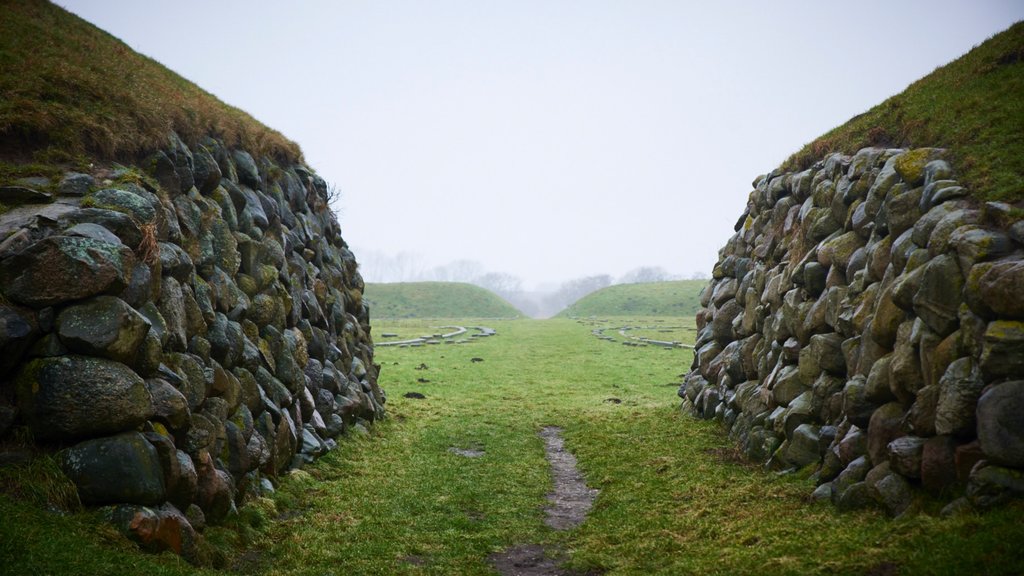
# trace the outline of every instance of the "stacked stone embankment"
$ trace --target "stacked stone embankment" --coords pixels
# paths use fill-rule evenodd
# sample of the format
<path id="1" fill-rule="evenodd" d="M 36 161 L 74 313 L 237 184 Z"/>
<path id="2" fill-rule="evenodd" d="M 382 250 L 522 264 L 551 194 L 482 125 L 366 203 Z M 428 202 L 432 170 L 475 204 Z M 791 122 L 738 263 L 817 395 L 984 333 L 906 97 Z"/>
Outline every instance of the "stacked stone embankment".
<path id="1" fill-rule="evenodd" d="M 684 408 L 701 417 L 721 421 L 747 457 L 776 469 L 813 469 L 818 483 L 815 499 L 829 499 L 846 509 L 879 505 L 895 516 L 913 509 L 925 492 L 950 502 L 945 511 L 996 506 L 1024 490 L 1024 210 L 1006 203 L 977 201 L 958 183 L 942 149 L 865 149 L 852 156 L 833 154 L 798 174 L 775 172 L 757 179 L 734 235 L 722 250 L 697 317 L 699 332 L 693 365 L 680 389 Z"/>
<path id="2" fill-rule="evenodd" d="M 367 309 L 362 302 L 363 282 L 329 207 L 326 182 L 302 164 L 279 165 L 208 138 L 190 148 L 173 135 L 169 146 L 133 168 L 117 166 L 88 173 L 67 173 L 59 181 L 30 177 L 0 189 L 0 294 L 0 437 L 25 429 L 43 449 L 51 449 L 86 505 L 111 505 L 110 517 L 150 549 L 168 548 L 193 557 L 199 529 L 222 520 L 246 500 L 273 490 L 273 478 L 334 448 L 335 438 L 383 416 L 384 393 L 378 388 Z"/>

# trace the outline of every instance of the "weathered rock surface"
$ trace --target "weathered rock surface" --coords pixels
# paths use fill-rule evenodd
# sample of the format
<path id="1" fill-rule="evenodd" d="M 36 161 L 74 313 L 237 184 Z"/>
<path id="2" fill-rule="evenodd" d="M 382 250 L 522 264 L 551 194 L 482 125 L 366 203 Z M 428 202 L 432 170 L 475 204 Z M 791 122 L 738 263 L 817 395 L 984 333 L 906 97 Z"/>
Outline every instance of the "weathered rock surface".
<path id="1" fill-rule="evenodd" d="M 112 504 L 110 519 L 147 550 L 172 550 L 194 560 L 199 525 L 222 523 L 242 503 L 269 488 L 277 475 L 335 448 L 335 438 L 384 416 L 385 393 L 378 387 L 363 281 L 327 202 L 327 183 L 306 167 L 231 149 L 211 137 L 191 145 L 172 135 L 167 146 L 136 167 L 97 168 L 96 174 L 67 173 L 57 188 L 59 199 L 32 192 L 30 182 L 2 193 L 17 206 L 0 215 L 0 387 L 0 439 L 25 425 L 44 449 L 63 447 L 61 462 L 87 504 Z M 724 338 L 734 329 L 722 326 Z"/>
<path id="2" fill-rule="evenodd" d="M 814 498 L 829 498 L 844 510 L 877 504 L 896 516 L 910 509 L 919 489 L 982 508 L 1016 495 L 1016 475 L 1024 466 L 1024 295 L 1024 221 L 1010 204 L 979 204 L 957 180 L 943 149 L 865 149 L 850 157 L 832 153 L 801 173 L 773 172 L 757 179 L 734 235 L 720 251 L 713 277 L 702 296 L 694 361 L 679 390 L 684 409 L 702 418 L 719 417 L 746 456 L 777 467 L 817 465 L 821 484 Z M 865 478 L 867 465 L 878 471 Z M 811 450 L 815 434 L 821 446 Z"/>

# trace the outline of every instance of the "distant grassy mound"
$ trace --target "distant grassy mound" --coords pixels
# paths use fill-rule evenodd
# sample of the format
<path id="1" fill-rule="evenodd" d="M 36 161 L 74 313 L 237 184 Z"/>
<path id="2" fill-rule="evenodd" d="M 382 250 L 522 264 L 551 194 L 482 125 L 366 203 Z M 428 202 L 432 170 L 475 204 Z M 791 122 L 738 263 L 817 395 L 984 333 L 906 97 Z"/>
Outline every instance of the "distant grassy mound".
<path id="1" fill-rule="evenodd" d="M 363 299 L 369 303 L 371 318 L 516 318 L 522 316 L 521 312 L 492 292 L 474 285 L 463 283 L 435 282 L 417 282 L 413 283 L 367 283 Z"/>
<path id="2" fill-rule="evenodd" d="M 836 151 L 851 154 L 866 146 L 940 147 L 949 149 L 960 180 L 981 200 L 1001 200 L 1013 202 L 1024 200 L 1024 22 L 1018 22 L 961 57 L 913 83 L 904 91 L 811 142 L 784 163 L 784 170 L 803 170 L 829 152 Z"/>
<path id="3" fill-rule="evenodd" d="M 587 295 L 561 312 L 559 316 L 597 317 L 620 316 L 694 316 L 699 308 L 699 296 L 702 289 L 707 284 L 707 280 L 684 280 L 649 283 L 613 285 Z"/>
<path id="4" fill-rule="evenodd" d="M 0 26 L 0 154 L 6 159 L 19 161 L 34 160 L 43 164 L 82 162 L 83 157 L 102 160 L 130 160 L 133 156 L 166 146 L 169 133 L 173 130 L 190 145 L 207 135 L 222 139 L 228 147 L 241 146 L 253 153 L 288 162 L 301 158 L 299 146 L 240 110 L 230 106 L 155 61 L 137 53 L 121 41 L 46 0 L 3 0 Z M 229 49 L 230 44 L 211 39 L 211 58 L 216 58 L 216 49 Z"/>

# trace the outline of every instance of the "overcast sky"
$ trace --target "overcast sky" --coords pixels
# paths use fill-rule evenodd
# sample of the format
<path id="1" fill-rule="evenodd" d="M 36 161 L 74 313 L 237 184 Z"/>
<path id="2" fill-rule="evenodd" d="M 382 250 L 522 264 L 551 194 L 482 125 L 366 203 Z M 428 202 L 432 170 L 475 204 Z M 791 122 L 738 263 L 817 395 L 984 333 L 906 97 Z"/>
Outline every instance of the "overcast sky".
<path id="1" fill-rule="evenodd" d="M 900 91 L 910 83 L 1024 17 L 1021 0 L 799 1 L 512 0 L 356 1 L 57 0 L 63 6 L 299 143 L 309 164 L 343 193 L 337 209 L 344 237 L 358 255 L 413 253 L 428 267 L 461 259 L 478 260 L 487 270 L 520 276 L 528 287 L 601 272 L 617 276 L 640 265 L 661 266 L 676 274 L 709 273 L 743 206 L 755 176 L 769 171 L 808 141 Z"/>

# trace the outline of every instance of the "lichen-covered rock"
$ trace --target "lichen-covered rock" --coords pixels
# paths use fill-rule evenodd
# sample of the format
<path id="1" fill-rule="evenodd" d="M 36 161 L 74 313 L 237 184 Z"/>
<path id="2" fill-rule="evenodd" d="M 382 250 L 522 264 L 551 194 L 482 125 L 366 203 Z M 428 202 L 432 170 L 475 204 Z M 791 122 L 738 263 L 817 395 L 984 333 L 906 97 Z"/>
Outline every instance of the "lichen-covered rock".
<path id="1" fill-rule="evenodd" d="M 87 301 L 67 307 L 57 316 L 56 327 L 62 343 L 70 350 L 77 353 L 104 357 L 127 364 L 133 364 L 139 348 L 149 331 L 152 323 L 122 300 L 113 296 L 98 296 Z"/>
<path id="2" fill-rule="evenodd" d="M 15 387 L 19 407 L 32 429 L 36 439 L 44 441 L 67 441 L 113 433 L 133 428 L 148 419 L 153 413 L 152 401 L 143 379 L 122 363 L 98 358 L 71 355 L 37 359 L 25 364 L 15 378 Z"/>
<path id="3" fill-rule="evenodd" d="M 59 462 L 62 469 L 77 487 L 82 503 L 93 504 L 132 503 L 146 505 L 154 505 L 163 502 L 166 495 L 163 472 L 156 449 L 138 432 L 130 432 L 119 435 L 84 441 L 60 453 Z"/>
<path id="4" fill-rule="evenodd" d="M 980 445 L 986 456 L 996 463 L 1017 467 L 1024 467 L 1024 380 L 1017 380 L 993 386 L 981 396 L 977 404 L 978 438 Z"/>
<path id="5" fill-rule="evenodd" d="M 984 333 L 980 361 L 981 370 L 986 378 L 1009 377 L 1024 375 L 1024 321 L 1008 320 L 998 320 L 989 323 Z"/>
<path id="6" fill-rule="evenodd" d="M 963 358 L 951 363 L 939 383 L 939 393 L 935 416 L 935 432 L 940 435 L 971 436 L 975 433 L 976 422 L 975 410 L 984 385 L 980 372 L 971 358 Z"/>
<path id="7" fill-rule="evenodd" d="M 1002 317 L 1010 319 L 1024 319 L 1024 271 L 1024 260 L 1014 260 L 1005 262 L 998 262 L 988 267 L 979 280 L 978 288 L 978 296 L 986 307 Z"/>
<path id="8" fill-rule="evenodd" d="M 81 299 L 100 294 L 117 294 L 128 285 L 135 260 L 133 253 L 123 245 L 118 245 L 79 236 L 53 236 L 36 242 L 17 254 L 0 260 L 0 290 L 12 301 L 38 308 Z"/>
<path id="9" fill-rule="evenodd" d="M 920 285 L 913 299 L 913 307 L 918 316 L 924 320 L 930 328 L 941 336 L 947 335 L 956 329 L 963 285 L 963 278 L 956 260 L 952 255 L 944 254 L 931 260 L 927 265 L 921 277 Z"/>

